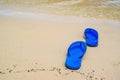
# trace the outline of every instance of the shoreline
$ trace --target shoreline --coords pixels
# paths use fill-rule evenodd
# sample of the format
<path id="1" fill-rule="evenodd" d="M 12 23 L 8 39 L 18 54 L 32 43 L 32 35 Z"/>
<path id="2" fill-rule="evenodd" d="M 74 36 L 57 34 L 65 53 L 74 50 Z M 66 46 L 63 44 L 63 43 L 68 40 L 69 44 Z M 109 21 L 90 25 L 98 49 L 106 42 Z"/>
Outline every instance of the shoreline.
<path id="1" fill-rule="evenodd" d="M 93 16 L 95 17 L 89 16 L 87 16 L 75 14 L 69 14 L 68 15 L 69 11 L 66 13 L 65 14 L 63 10 L 63 13 L 61 10 L 59 14 L 59 11 L 52 9 L 48 10 L 50 9 L 47 9 L 43 10 L 38 8 L 37 10 L 37 7 L 32 7 L 34 8 L 30 7 L 30 8 L 27 6 L 14 5 L 6 4 L 1 4 L 0 7 L 1 11 L 7 10 L 6 11 L 20 12 L 23 13 L 21 12 L 25 13 L 36 14 L 41 14 L 39 15 L 43 14 L 52 15 L 58 16 L 69 17 L 81 18 L 85 19 L 84 18 L 93 20 L 97 19 L 98 20 L 113 21 L 118 21 L 119 23 L 120 20 L 118 19 L 107 18 L 105 17 L 106 18 L 102 17 L 97 17 Z"/>
<path id="2" fill-rule="evenodd" d="M 106 19 L 102 19 L 88 18 L 83 17 L 71 16 L 65 16 L 53 14 L 49 14 L 39 13 L 25 12 L 18 11 L 6 10 L 1 10 L 0 12 L 0 16 L 10 16 L 14 17 L 18 18 L 16 17 L 21 18 L 27 18 L 38 19 L 45 20 L 54 21 L 58 21 L 73 22 L 77 22 L 77 23 L 85 21 L 96 22 L 101 22 L 99 23 L 105 22 L 109 24 L 112 23 L 110 24 L 115 24 L 113 23 L 120 25 L 120 21 L 116 20 Z"/>

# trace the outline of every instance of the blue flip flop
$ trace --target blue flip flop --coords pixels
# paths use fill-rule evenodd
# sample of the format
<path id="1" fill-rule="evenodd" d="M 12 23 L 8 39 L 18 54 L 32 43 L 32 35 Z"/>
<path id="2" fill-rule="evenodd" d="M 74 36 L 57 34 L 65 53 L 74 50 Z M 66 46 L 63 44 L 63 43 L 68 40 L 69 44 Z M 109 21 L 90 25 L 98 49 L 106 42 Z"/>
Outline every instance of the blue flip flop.
<path id="1" fill-rule="evenodd" d="M 86 40 L 86 44 L 89 46 L 94 47 L 98 46 L 98 32 L 94 29 L 90 28 L 86 28 L 88 29 L 85 29 L 84 33 Z"/>
<path id="2" fill-rule="evenodd" d="M 87 48 L 85 43 L 82 41 L 75 41 L 77 42 L 73 42 L 68 49 L 68 51 L 66 59 L 65 66 L 70 69 L 75 70 L 79 69 L 81 67 L 82 57 L 83 57 L 85 53 Z"/>

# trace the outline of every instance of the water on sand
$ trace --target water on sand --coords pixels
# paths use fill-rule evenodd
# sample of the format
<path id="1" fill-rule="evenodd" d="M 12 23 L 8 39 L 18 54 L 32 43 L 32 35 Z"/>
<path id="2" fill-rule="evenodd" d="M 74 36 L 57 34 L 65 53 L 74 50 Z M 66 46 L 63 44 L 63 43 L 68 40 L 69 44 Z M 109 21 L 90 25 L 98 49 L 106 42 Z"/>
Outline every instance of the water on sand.
<path id="1" fill-rule="evenodd" d="M 77 16 L 84 17 L 102 18 L 108 19 L 119 20 L 120 20 L 120 0 L 0 0 L 1 10 L 3 7 L 4 6 L 9 8 L 13 8 L 17 10 L 21 10 L 26 9 L 26 10 L 39 13 L 40 12 L 47 13 L 67 15 Z"/>

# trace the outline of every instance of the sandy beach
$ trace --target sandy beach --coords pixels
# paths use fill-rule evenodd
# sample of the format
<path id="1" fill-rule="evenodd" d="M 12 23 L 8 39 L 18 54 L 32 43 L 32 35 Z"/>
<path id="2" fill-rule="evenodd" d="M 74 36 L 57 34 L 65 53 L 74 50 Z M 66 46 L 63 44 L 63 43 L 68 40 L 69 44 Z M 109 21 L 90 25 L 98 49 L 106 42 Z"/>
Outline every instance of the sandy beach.
<path id="1" fill-rule="evenodd" d="M 81 18 L 65 16 L 61 16 L 45 14 L 36 14 L 32 13 L 18 12 L 6 10 L 1 10 L 0 13 L 0 80 L 54 80 L 120 80 L 120 75 L 119 77 L 120 71 L 120 36 L 119 38 L 120 32 L 120 22 L 118 21 L 105 20 L 93 19 Z M 79 70 L 73 71 L 66 68 L 64 64 L 66 58 L 67 50 L 70 44 L 75 41 L 85 41 L 84 37 L 83 39 L 84 34 L 84 30 L 89 27 L 96 29 L 99 33 L 99 43 L 98 47 L 88 47 L 83 59 L 81 68 Z"/>

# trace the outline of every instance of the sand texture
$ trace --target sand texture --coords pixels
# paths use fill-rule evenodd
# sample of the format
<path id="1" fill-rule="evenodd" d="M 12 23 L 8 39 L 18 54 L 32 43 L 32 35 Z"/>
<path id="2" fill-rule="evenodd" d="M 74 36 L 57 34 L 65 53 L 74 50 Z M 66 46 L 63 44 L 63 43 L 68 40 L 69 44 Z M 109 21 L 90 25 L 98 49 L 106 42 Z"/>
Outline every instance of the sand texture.
<path id="1" fill-rule="evenodd" d="M 1 11 L 0 14 L 0 80 L 120 80 L 120 27 L 120 23 L 119 21 L 101 20 L 90 19 L 71 17 L 59 16 L 44 14 L 23 13 L 21 12 L 11 12 Z M 84 34 L 84 30 L 88 27 L 90 27 L 96 29 L 99 33 L 99 43 L 98 47 L 88 47 L 83 59 L 81 68 L 78 70 L 74 71 L 67 69 L 64 65 L 67 52 L 67 49 L 72 42 L 82 40 L 80 41 L 85 41 L 84 37 L 83 39 Z"/>

